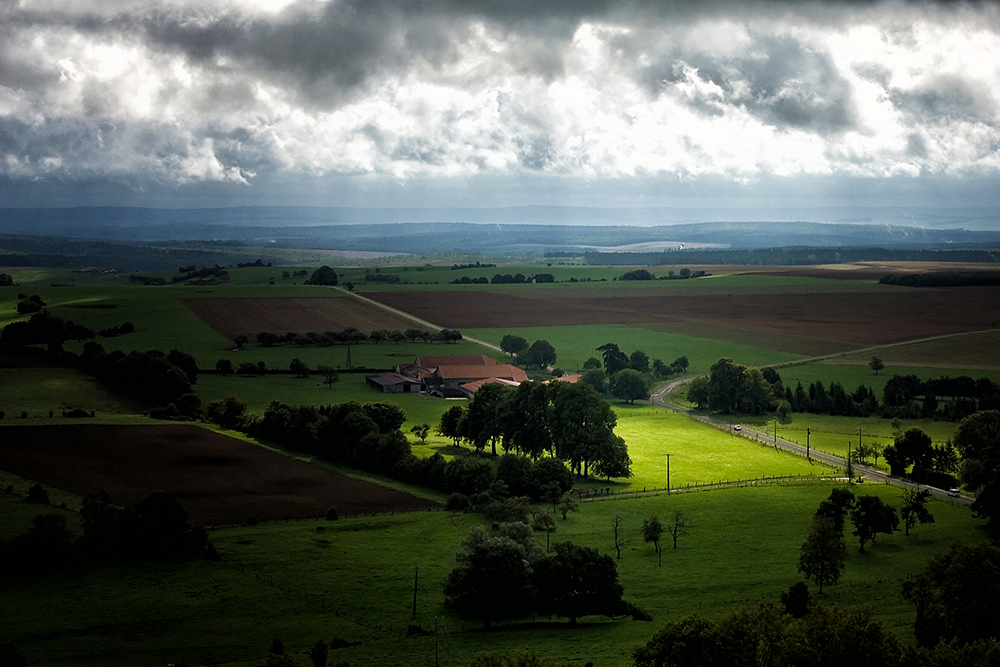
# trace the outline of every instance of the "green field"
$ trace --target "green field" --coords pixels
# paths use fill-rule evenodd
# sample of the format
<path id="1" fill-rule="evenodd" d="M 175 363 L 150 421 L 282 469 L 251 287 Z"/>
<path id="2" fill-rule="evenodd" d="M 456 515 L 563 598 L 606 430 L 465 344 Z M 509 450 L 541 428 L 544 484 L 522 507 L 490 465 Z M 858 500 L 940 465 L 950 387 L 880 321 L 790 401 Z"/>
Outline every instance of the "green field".
<path id="1" fill-rule="evenodd" d="M 601 353 L 596 348 L 609 342 L 615 343 L 626 355 L 637 349 L 645 351 L 651 360 L 658 358 L 668 365 L 679 356 L 686 356 L 690 364 L 688 371 L 692 373 L 705 373 L 720 357 L 729 357 L 742 364 L 757 366 L 801 359 L 800 355 L 730 342 L 688 336 L 623 325 L 592 325 L 498 329 L 475 329 L 465 332 L 471 337 L 498 345 L 505 334 L 512 334 L 524 337 L 530 343 L 539 339 L 546 340 L 554 346 L 557 354 L 557 366 L 567 372 L 576 372 L 582 369 L 583 364 L 590 356 L 601 360 Z"/>
<path id="2" fill-rule="evenodd" d="M 577 488 L 619 492 L 663 488 L 670 454 L 670 486 L 682 492 L 623 499 L 605 495 L 558 522 L 552 541 L 569 540 L 611 552 L 611 521 L 620 514 L 629 539 L 617 563 L 626 598 L 653 613 L 654 623 L 588 618 L 576 628 L 559 619 L 534 618 L 485 633 L 445 609 L 441 585 L 468 530 L 482 518 L 442 512 L 220 528 L 211 533 L 224 561 L 181 564 L 120 564 L 29 575 L 0 585 L 0 607 L 6 610 L 0 641 L 13 640 L 31 664 L 83 667 L 175 664 L 244 666 L 263 658 L 272 639 L 280 637 L 303 666 L 309 645 L 336 637 L 358 644 L 333 651 L 330 663 L 347 662 L 351 667 L 431 664 L 437 648 L 443 664 L 464 665 L 481 650 L 534 650 L 542 656 L 612 667 L 630 665 L 630 652 L 666 622 L 694 612 L 714 618 L 736 605 L 774 602 L 795 580 L 798 551 L 815 507 L 831 490 L 830 469 L 658 407 L 613 402 L 620 434 L 629 445 L 633 476 L 626 480 L 580 480 Z M 286 369 L 295 356 L 311 366 L 347 367 L 347 347 L 249 347 L 241 352 L 195 317 L 180 301 L 191 297 L 335 295 L 328 289 L 301 285 L 302 277 L 282 278 L 283 267 L 232 269 L 224 285 L 143 287 L 129 282 L 126 275 L 94 275 L 60 270 L 16 269 L 19 287 L 0 291 L 0 327 L 16 319 L 16 293 L 40 294 L 53 313 L 96 330 L 132 321 L 136 333 L 98 341 L 108 350 L 178 349 L 192 354 L 204 369 L 220 360 L 263 362 L 271 369 Z M 614 291 L 615 297 L 656 292 L 749 294 L 842 289 L 842 284 L 820 279 L 733 273 L 688 281 L 615 282 L 628 267 L 547 266 L 543 263 L 455 270 L 445 266 L 390 266 L 387 260 L 342 271 L 361 290 L 482 290 L 581 294 L 581 290 Z M 878 615 L 906 641 L 912 641 L 913 610 L 899 595 L 901 582 L 922 569 L 930 556 L 957 541 L 981 541 L 988 537 L 967 508 L 934 500 L 935 524 L 880 538 L 863 556 L 850 536 L 846 577 L 823 598 L 826 603 L 874 605 Z M 800 360 L 802 356 L 769 348 L 766 334 L 740 337 L 736 328 L 720 333 L 705 325 L 693 336 L 623 325 L 474 329 L 462 333 L 497 345 L 505 334 L 548 340 L 557 350 L 559 368 L 576 373 L 603 343 L 614 342 L 627 354 L 638 348 L 668 364 L 681 355 L 690 360 L 689 373 L 704 373 L 722 356 L 753 366 Z M 200 375 L 194 389 L 204 403 L 237 394 L 259 415 L 273 399 L 292 405 L 393 400 L 407 413 L 406 432 L 417 456 L 460 456 L 469 451 L 434 433 L 443 410 L 462 402 L 407 395 L 384 395 L 368 388 L 361 373 L 343 373 L 331 388 L 318 377 Z M 785 385 L 840 381 L 849 392 L 862 382 L 879 394 L 892 374 L 985 376 L 999 382 L 1000 368 L 1000 334 L 987 334 L 894 347 L 876 353 L 887 365 L 877 377 L 867 366 L 871 351 L 779 369 Z M 61 424 L 60 411 L 74 407 L 96 411 L 99 422 L 135 421 L 142 410 L 78 372 L 55 368 L 0 369 L 2 428 L 42 421 Z M 804 444 L 808 426 L 812 448 L 844 456 L 858 437 L 888 445 L 894 435 L 889 421 L 792 413 L 778 428 L 778 436 Z M 465 341 L 457 345 L 370 343 L 351 346 L 351 365 L 384 368 L 427 354 L 499 354 Z M 644 517 L 670 515 L 682 509 L 691 525 L 676 551 L 667 547 L 661 568 L 638 532 Z M 22 500 L 30 481 L 0 471 L 0 488 L 13 485 L 14 494 L 0 494 L 0 540 L 24 532 L 39 508 Z M 594 281 L 537 285 L 448 286 L 454 278 L 519 272 Z M 762 477 L 812 477 L 798 486 L 772 486 L 688 492 L 687 486 Z M 956 423 L 904 420 L 902 428 L 921 427 L 938 443 L 952 438 Z M 854 492 L 878 494 L 898 506 L 900 490 L 895 486 L 859 485 Z M 382 274 L 398 274 L 408 285 L 364 282 L 377 263 Z M 732 422 L 773 429 L 773 416 L 734 416 Z M 408 428 L 424 422 L 432 426 L 427 444 L 418 444 Z M 81 499 L 51 488 L 52 502 L 77 508 Z M 438 622 L 439 636 L 406 636 L 410 623 L 432 630 Z M 410 619 L 415 567 L 420 567 L 416 619 Z M 865 291 L 884 287 L 857 281 L 850 288 Z M 79 534 L 79 515 L 70 514 L 70 526 Z"/>
<path id="3" fill-rule="evenodd" d="M 4 608 L 19 610 L 6 620 L 5 637 L 15 642 L 31 664 L 86 666 L 156 664 L 185 660 L 190 664 L 250 665 L 264 656 L 272 638 L 282 638 L 289 653 L 306 665 L 305 650 L 319 639 L 340 638 L 359 645 L 336 650 L 331 657 L 354 666 L 430 664 L 435 650 L 434 637 L 405 637 L 410 623 L 432 630 L 437 618 L 442 664 L 463 665 L 480 651 L 534 649 L 539 655 L 612 666 L 629 665 L 629 651 L 649 638 L 665 621 L 695 612 L 713 618 L 735 605 L 773 602 L 796 580 L 797 553 L 816 505 L 830 492 L 828 484 L 797 487 L 739 489 L 587 503 L 559 524 L 552 537 L 611 551 L 610 520 L 620 514 L 628 541 L 617 564 L 626 598 L 653 613 L 654 623 L 587 618 L 575 629 L 560 619 L 532 618 L 525 624 L 483 634 L 475 623 L 458 620 L 443 605 L 441 582 L 452 566 L 462 538 L 478 518 L 441 512 L 325 521 L 307 521 L 214 530 L 211 537 L 223 556 L 223 563 L 139 564 L 32 575 L 6 585 L 0 595 Z M 935 525 L 918 527 L 908 539 L 900 533 L 883 537 L 862 556 L 850 542 L 846 573 L 841 583 L 828 589 L 823 601 L 842 604 L 871 603 L 885 622 L 908 640 L 913 610 L 897 593 L 903 580 L 921 569 L 928 558 L 957 540 L 982 541 L 982 530 L 966 509 L 934 501 Z M 662 566 L 637 532 L 644 516 L 669 517 L 676 508 L 684 512 L 692 526 L 673 551 L 667 543 Z M 855 488 L 857 493 L 875 493 L 898 505 L 896 487 Z M 416 621 L 411 620 L 414 567 L 419 567 Z M 5 514 L 17 499 L 0 497 Z"/>

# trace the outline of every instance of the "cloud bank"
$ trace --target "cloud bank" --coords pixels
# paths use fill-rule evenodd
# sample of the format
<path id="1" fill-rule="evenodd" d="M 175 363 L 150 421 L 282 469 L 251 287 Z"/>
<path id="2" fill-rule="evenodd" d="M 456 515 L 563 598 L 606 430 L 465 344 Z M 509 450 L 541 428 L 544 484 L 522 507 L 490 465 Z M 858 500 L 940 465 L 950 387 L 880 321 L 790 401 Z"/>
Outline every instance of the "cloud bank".
<path id="1" fill-rule="evenodd" d="M 721 181 L 743 187 L 803 177 L 870 181 L 996 179 L 1000 174 L 1000 10 L 992 3 L 860 2 L 800 3 L 656 2 L 528 2 L 255 0 L 250 2 L 3 0 L 0 4 L 0 175 L 10 184 L 33 184 L 34 191 L 100 181 L 138 193 L 150 188 L 216 185 L 248 194 L 268 183 L 333 179 L 340 183 L 432 183 L 478 178 L 504 183 L 563 183 L 582 188 L 628 183 Z"/>

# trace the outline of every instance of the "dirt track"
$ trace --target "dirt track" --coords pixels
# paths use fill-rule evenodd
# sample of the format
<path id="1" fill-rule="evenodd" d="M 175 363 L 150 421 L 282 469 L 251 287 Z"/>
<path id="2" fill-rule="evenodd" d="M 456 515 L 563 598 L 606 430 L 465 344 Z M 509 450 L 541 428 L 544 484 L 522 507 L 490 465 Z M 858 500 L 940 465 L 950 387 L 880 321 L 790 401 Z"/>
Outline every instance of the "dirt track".
<path id="1" fill-rule="evenodd" d="M 259 520 L 318 517 L 334 506 L 340 515 L 417 511 L 439 507 L 435 502 L 359 480 L 353 479 L 196 426 L 167 424 L 151 426 L 76 425 L 72 426 L 9 426 L 0 428 L 0 469 L 84 496 L 104 488 L 117 503 L 132 503 L 154 490 L 163 489 L 175 495 L 195 522 L 209 525 L 241 522 L 251 516 Z"/>

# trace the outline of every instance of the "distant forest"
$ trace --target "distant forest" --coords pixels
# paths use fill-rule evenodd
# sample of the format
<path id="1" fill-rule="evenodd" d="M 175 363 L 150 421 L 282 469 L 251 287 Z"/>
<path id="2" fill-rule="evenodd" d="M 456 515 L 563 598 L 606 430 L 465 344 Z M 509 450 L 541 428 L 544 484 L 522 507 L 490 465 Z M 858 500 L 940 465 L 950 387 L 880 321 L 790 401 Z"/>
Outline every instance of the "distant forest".
<path id="1" fill-rule="evenodd" d="M 583 255 L 586 264 L 607 266 L 622 265 L 674 265 L 679 264 L 706 265 L 783 266 L 827 264 L 864 261 L 900 261 L 997 263 L 1000 259 L 1000 250 L 954 249 L 895 249 L 875 247 L 858 248 L 842 247 L 828 248 L 804 247 L 800 248 L 769 248 L 730 250 L 684 250 L 647 253 L 612 252 L 588 252 Z M 558 257 L 562 253 L 547 253 L 547 257 Z M 901 281 L 890 284 L 908 284 Z"/>

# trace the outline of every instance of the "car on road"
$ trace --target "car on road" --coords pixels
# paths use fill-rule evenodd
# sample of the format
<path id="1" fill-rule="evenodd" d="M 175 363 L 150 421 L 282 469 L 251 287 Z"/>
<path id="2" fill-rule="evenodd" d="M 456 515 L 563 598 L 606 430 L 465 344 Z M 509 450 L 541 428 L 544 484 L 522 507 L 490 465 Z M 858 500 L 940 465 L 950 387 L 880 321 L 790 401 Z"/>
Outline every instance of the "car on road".
<path id="1" fill-rule="evenodd" d="M 960 497 L 960 493 L 959 489 L 955 488 L 952 488 L 948 489 L 947 494 L 950 497 Z"/>
<path id="2" fill-rule="evenodd" d="M 733 430 L 737 431 L 741 431 L 741 426 L 739 425 L 734 425 L 733 428 Z"/>

